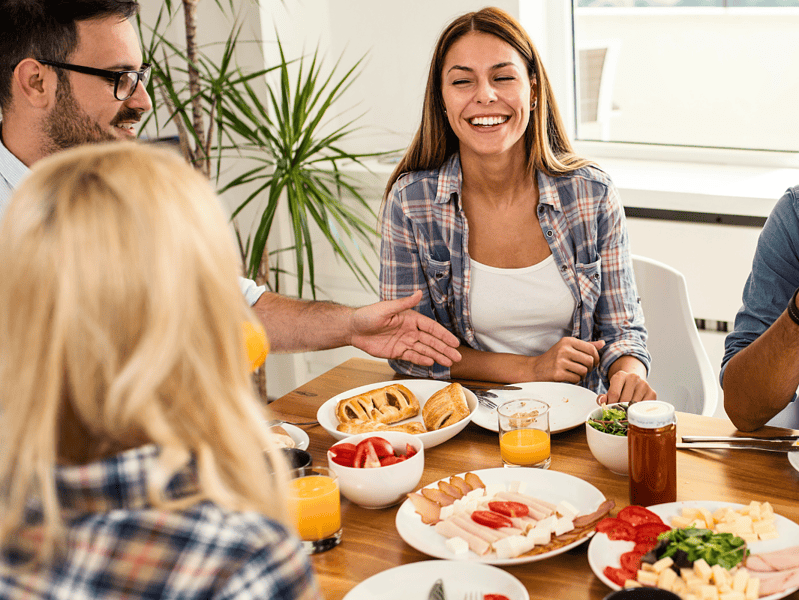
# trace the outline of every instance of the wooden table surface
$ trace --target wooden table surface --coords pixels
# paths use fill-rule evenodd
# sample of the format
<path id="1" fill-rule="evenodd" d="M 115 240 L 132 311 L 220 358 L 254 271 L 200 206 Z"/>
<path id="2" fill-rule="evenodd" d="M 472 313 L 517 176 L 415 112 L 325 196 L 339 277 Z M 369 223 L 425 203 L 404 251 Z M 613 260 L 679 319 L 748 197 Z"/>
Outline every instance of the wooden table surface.
<path id="1" fill-rule="evenodd" d="M 799 472 L 793 469 L 785 454 L 750 450 L 713 450 L 693 451 L 679 450 L 677 460 L 677 500 L 725 501 L 747 504 L 753 500 L 770 502 L 777 513 L 799 523 Z M 326 599 L 342 599 L 357 584 L 382 571 L 401 565 L 432 558 L 406 545 L 395 529 L 396 507 L 379 510 L 363 509 L 342 498 L 343 539 L 338 547 L 310 558 Z M 533 599 L 545 598 L 601 599 L 611 591 L 594 575 L 588 564 L 586 543 L 559 555 L 540 561 L 503 568 L 523 582 Z M 315 421 L 318 407 L 334 395 L 359 386 L 399 378 L 384 361 L 351 359 L 270 404 L 270 409 L 288 422 Z M 501 466 L 497 434 L 470 423 L 460 434 L 448 441 L 426 451 L 424 472 L 419 487 L 460 472 Z M 584 426 L 552 435 L 552 470 L 564 472 L 589 482 L 615 503 L 617 510 L 629 504 L 627 478 L 612 473 L 594 459 L 587 446 Z M 736 429 L 728 420 L 678 413 L 678 435 L 733 435 Z M 314 464 L 327 465 L 326 451 L 336 441 L 320 425 L 303 427 L 309 435 Z M 791 431 L 765 428 L 760 433 L 783 433 Z M 799 591 L 787 596 L 792 600 L 799 600 Z"/>

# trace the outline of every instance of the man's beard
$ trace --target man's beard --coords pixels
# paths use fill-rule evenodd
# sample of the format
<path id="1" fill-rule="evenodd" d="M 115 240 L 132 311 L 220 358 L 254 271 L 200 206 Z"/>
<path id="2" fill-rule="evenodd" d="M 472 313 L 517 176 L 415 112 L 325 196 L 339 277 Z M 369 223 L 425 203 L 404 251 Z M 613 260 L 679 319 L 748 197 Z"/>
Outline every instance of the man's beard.
<path id="1" fill-rule="evenodd" d="M 56 100 L 55 105 L 47 117 L 44 126 L 44 131 L 52 153 L 57 151 L 88 143 L 111 141 L 119 139 L 104 129 L 81 109 L 74 97 L 68 82 L 59 82 L 56 92 Z M 127 107 L 123 106 L 111 122 L 111 127 L 122 121 L 140 121 L 140 113 Z"/>

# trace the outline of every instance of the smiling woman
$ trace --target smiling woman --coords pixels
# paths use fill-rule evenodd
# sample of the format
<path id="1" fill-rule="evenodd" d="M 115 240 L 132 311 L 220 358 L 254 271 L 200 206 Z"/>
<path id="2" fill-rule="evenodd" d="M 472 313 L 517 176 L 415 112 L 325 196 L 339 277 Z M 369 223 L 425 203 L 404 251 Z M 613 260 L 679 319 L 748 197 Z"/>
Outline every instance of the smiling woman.
<path id="1" fill-rule="evenodd" d="M 416 376 L 509 382 L 550 381 L 580 383 L 615 402 L 655 398 L 655 393 L 645 381 L 649 362 L 642 311 L 637 301 L 622 206 L 609 176 L 572 151 L 543 63 L 527 34 L 511 16 L 493 7 L 458 17 L 444 29 L 436 45 L 428 77 L 421 125 L 409 148 L 389 180 L 382 209 L 381 297 L 393 299 L 421 286 L 425 293 L 418 310 L 443 324 L 461 339 L 462 360 L 450 369 L 437 365 L 425 370 L 401 361 L 391 362 L 396 371 Z"/>

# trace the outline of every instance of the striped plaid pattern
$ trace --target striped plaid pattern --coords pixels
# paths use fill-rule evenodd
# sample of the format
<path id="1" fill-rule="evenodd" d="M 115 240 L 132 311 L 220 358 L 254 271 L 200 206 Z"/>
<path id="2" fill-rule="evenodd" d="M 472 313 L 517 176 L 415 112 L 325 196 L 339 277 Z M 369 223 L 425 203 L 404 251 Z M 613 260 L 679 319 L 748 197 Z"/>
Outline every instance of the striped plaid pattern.
<path id="1" fill-rule="evenodd" d="M 227 511 L 209 502 L 201 502 L 183 510 L 165 511 L 152 508 L 146 497 L 147 476 L 155 470 L 158 450 L 155 446 L 145 446 L 87 466 L 57 468 L 56 478 L 68 531 L 66 553 L 50 567 L 32 570 L 18 567 L 25 550 L 37 542 L 36 511 L 31 511 L 30 526 L 18 538 L 15 548 L 5 548 L 0 565 L 0 598 L 62 600 L 121 599 L 286 599 L 319 597 L 309 563 L 297 540 L 278 524 L 257 513 Z M 192 472 L 188 471 L 172 480 L 169 489 L 170 498 L 180 498 L 194 486 Z"/>
<path id="2" fill-rule="evenodd" d="M 606 340 L 599 367 L 582 384 L 598 393 L 606 392 L 608 367 L 621 356 L 633 355 L 649 367 L 643 315 L 634 281 L 623 208 L 616 190 L 608 176 L 598 168 L 586 167 L 565 176 L 554 178 L 538 171 L 539 199 L 538 214 L 540 223 L 557 265 L 576 302 L 572 336 L 584 340 Z M 468 251 L 468 223 L 459 201 L 462 179 L 459 157 L 456 153 L 439 169 L 405 174 L 397 180 L 387 200 L 382 217 L 380 288 L 381 299 L 395 299 L 421 289 L 424 295 L 416 310 L 442 324 L 470 347 L 484 351 L 475 338 L 469 310 L 469 297 L 471 272 Z M 397 372 L 417 377 L 450 379 L 450 369 L 437 364 L 428 368 L 401 361 L 389 361 Z"/>

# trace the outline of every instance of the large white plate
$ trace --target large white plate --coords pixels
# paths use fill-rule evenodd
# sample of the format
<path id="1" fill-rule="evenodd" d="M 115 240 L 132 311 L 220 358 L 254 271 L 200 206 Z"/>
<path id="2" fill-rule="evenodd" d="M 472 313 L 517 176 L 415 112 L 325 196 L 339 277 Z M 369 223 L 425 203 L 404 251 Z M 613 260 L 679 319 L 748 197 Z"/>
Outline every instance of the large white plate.
<path id="1" fill-rule="evenodd" d="M 336 429 L 339 423 L 335 413 L 336 407 L 339 401 L 375 389 L 400 384 L 408 388 L 419 399 L 420 407 L 423 407 L 429 397 L 439 390 L 451 384 L 450 383 L 436 380 L 414 379 L 410 380 L 393 380 L 361 386 L 339 394 L 330 399 L 320 406 L 317 413 L 317 419 L 322 427 L 338 441 L 354 434 L 343 433 Z M 448 440 L 464 429 L 471 419 L 478 407 L 477 397 L 470 390 L 464 390 L 470 411 L 469 415 L 459 422 L 435 431 L 427 432 L 418 435 L 426 448 L 431 448 Z M 409 422 L 414 421 L 423 422 L 421 411 L 419 415 L 401 422 Z"/>
<path id="2" fill-rule="evenodd" d="M 589 514 L 595 511 L 606 497 L 594 486 L 576 477 L 557 471 L 527 468 L 497 468 L 474 471 L 485 484 L 509 483 L 513 481 L 521 481 L 525 486 L 525 493 L 555 504 L 565 500 L 578 509 L 580 514 Z M 481 556 L 471 551 L 464 554 L 456 555 L 445 546 L 446 539 L 435 531 L 433 526 L 424 524 L 416 512 L 410 500 L 406 500 L 399 509 L 396 518 L 396 526 L 399 534 L 407 543 L 419 551 L 435 558 L 472 561 L 496 565 L 508 565 L 519 564 L 542 560 L 564 552 L 584 542 L 592 533 L 569 544 L 541 554 L 505 559 L 499 559 L 494 552 Z M 436 481 L 425 487 L 437 487 Z"/>
<path id="3" fill-rule="evenodd" d="M 309 445 L 309 437 L 307 433 L 299 427 L 286 423 L 282 423 L 281 425 L 292 439 L 294 440 L 296 448 L 303 450 L 307 449 Z"/>
<path id="4" fill-rule="evenodd" d="M 585 388 L 567 383 L 551 382 L 528 382 L 511 385 L 523 388 L 519 390 L 488 390 L 498 396 L 490 399 L 498 404 L 519 397 L 532 397 L 546 402 L 550 407 L 550 427 L 551 433 L 558 433 L 581 425 L 585 422 L 586 414 L 597 407 L 596 400 L 597 394 Z M 472 418 L 473 423 L 492 431 L 498 431 L 498 426 L 496 410 L 480 406 Z"/>
<path id="5" fill-rule="evenodd" d="M 373 576 L 354 587 L 343 600 L 427 600 L 429 591 L 437 579 L 442 579 L 446 596 L 455 600 L 460 600 L 469 592 L 477 592 L 477 597 L 482 598 L 485 593 L 503 594 L 511 600 L 529 600 L 529 593 L 518 579 L 506 572 L 493 566 L 441 560 L 432 560 L 407 564 L 384 571 Z"/>
<path id="6" fill-rule="evenodd" d="M 616 540 L 611 542 L 605 533 L 598 533 L 592 539 L 588 549 L 588 561 L 595 575 L 609 587 L 615 590 L 622 589 L 617 585 L 604 576 L 604 570 L 606 566 L 620 567 L 620 555 L 633 549 L 633 542 Z M 748 547 L 752 554 L 770 552 L 795 545 L 799 535 L 799 525 L 780 515 L 775 515 L 775 524 L 780 537 L 772 540 L 752 542 Z M 700 501 L 685 501 L 649 506 L 650 510 L 660 516 L 667 525 L 672 517 L 680 515 L 684 507 L 703 507 L 712 512 L 724 507 L 730 507 L 737 510 L 745 507 L 744 505 L 726 502 Z M 794 587 L 784 592 L 763 597 L 758 600 L 778 600 L 796 591 L 799 587 Z"/>
<path id="7" fill-rule="evenodd" d="M 788 452 L 788 459 L 791 465 L 799 472 L 799 451 Z"/>

